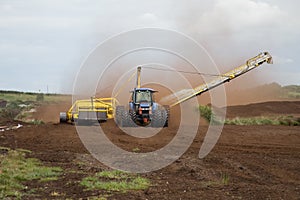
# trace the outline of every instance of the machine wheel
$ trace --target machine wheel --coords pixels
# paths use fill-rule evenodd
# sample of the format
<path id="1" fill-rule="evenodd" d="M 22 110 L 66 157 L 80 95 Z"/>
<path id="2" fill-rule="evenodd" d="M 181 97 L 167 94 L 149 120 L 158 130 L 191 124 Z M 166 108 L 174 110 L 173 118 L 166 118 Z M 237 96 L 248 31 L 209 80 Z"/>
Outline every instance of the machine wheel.
<path id="1" fill-rule="evenodd" d="M 132 114 L 128 111 L 124 111 L 122 117 L 123 127 L 137 127 L 137 126 L 133 120 L 132 117 L 135 117 L 130 115 Z"/>
<path id="2" fill-rule="evenodd" d="M 125 107 L 123 106 L 118 106 L 116 107 L 115 120 L 116 124 L 121 127 L 135 127 L 137 126 L 134 122 L 132 118 L 136 117 L 131 115 L 133 113 L 129 113 L 129 111 L 125 110 Z"/>
<path id="3" fill-rule="evenodd" d="M 164 116 L 165 122 L 164 127 L 168 127 L 169 123 L 170 113 L 170 107 L 167 105 L 162 106 L 164 107 Z"/>
<path id="4" fill-rule="evenodd" d="M 117 125 L 122 126 L 122 120 L 123 116 L 122 118 L 124 111 L 125 113 L 125 109 L 124 106 L 117 106 L 116 108 L 115 117 L 115 121 Z"/>
<path id="5" fill-rule="evenodd" d="M 132 110 L 131 111 L 130 109 L 129 114 L 133 122 L 136 122 L 137 118 L 137 117 L 136 113 Z"/>
<path id="6" fill-rule="evenodd" d="M 163 110 L 155 110 L 153 113 L 151 122 L 151 126 L 154 127 L 163 127 L 165 123 L 165 120 L 163 118 Z"/>
<path id="7" fill-rule="evenodd" d="M 60 112 L 60 123 L 66 123 L 67 121 L 67 113 L 65 112 Z"/>

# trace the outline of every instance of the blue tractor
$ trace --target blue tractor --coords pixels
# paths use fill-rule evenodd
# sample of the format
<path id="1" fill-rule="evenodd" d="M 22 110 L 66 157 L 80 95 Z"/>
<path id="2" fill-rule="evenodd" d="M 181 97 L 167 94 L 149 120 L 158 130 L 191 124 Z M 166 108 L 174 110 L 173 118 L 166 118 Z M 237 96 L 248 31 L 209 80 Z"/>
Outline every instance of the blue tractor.
<path id="1" fill-rule="evenodd" d="M 140 79 L 141 67 L 137 67 L 137 84 L 135 88 L 131 92 L 132 94 L 130 100 L 128 109 L 125 109 L 125 106 L 117 106 L 115 112 L 115 116 L 116 122 L 119 126 L 124 127 L 146 126 L 157 127 L 168 127 L 169 111 L 169 106 L 162 106 L 155 102 L 154 93 L 158 92 L 150 88 L 140 88 Z"/>

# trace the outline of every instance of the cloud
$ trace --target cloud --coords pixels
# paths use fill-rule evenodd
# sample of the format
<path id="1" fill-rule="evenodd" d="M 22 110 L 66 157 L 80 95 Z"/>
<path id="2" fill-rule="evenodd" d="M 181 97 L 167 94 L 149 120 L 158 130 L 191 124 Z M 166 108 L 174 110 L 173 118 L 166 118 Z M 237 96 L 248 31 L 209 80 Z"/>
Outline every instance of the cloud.
<path id="1" fill-rule="evenodd" d="M 65 29 L 76 28 L 89 25 L 91 23 L 83 18 L 81 18 L 81 19 L 68 17 L 70 18 L 44 17 L 38 18 L 34 16 L 27 17 L 17 16 L 13 16 L 15 17 L 11 17 L 4 19 L 0 19 L 0 28 L 4 29 L 15 28 L 21 28 L 23 27 L 27 29 L 32 31 L 31 27 L 32 28 L 44 30 L 47 29 L 52 29 L 50 30 L 57 29 L 61 30 Z"/>
<path id="2" fill-rule="evenodd" d="M 6 4 L 5 5 L 1 5 L 0 8 L 0 10 L 7 12 L 7 11 L 11 11 L 13 7 L 11 6 L 13 5 Z"/>
<path id="3" fill-rule="evenodd" d="M 16 74 L 21 69 L 26 73 L 25 68 L 31 70 L 37 68 L 38 74 L 34 78 L 40 81 L 45 80 L 49 85 L 53 77 L 65 81 L 65 73 L 56 73 L 44 75 L 50 66 L 55 73 L 63 69 L 71 71 L 78 67 L 90 50 L 107 38 L 124 31 L 145 27 L 156 27 L 176 30 L 187 34 L 206 46 L 217 62 L 227 66 L 231 66 L 244 60 L 261 50 L 267 50 L 279 56 L 274 57 L 274 65 L 278 63 L 287 64 L 296 68 L 298 62 L 300 23 L 299 13 L 296 4 L 300 1 L 262 0 L 191 0 L 187 1 L 175 0 L 160 1 L 156 0 L 150 1 L 130 0 L 126 1 L 116 0 L 63 0 L 28 0 L 24 1 L 16 0 L 0 0 L 0 67 L 4 76 L 9 77 L 21 76 Z M 29 73 L 24 79 L 24 83 L 18 83 L 13 79 L 1 80 L 0 85 L 19 85 L 26 89 L 33 76 Z M 61 83 L 56 79 L 56 88 Z M 291 80 L 285 78 L 286 82 Z M 237 58 L 242 59 L 236 62 Z"/>
<path id="4" fill-rule="evenodd" d="M 291 58 L 287 58 L 278 56 L 274 55 L 276 56 L 273 56 L 273 60 L 276 60 L 276 64 L 290 64 L 294 63 L 294 60 Z"/>
<path id="5" fill-rule="evenodd" d="M 152 22 L 157 20 L 157 16 L 155 14 L 151 13 L 146 13 L 142 15 L 141 18 L 141 19 L 145 21 L 149 21 Z"/>
<path id="6" fill-rule="evenodd" d="M 222 33 L 227 32 L 233 34 L 239 32 L 252 32 L 261 28 L 267 27 L 268 29 L 271 27 L 278 26 L 287 16 L 278 6 L 269 4 L 264 2 L 258 2 L 251 0 L 217 0 L 212 10 L 204 12 L 199 18 L 198 24 L 202 27 L 206 27 L 202 30 L 209 34 L 213 32 L 220 32 Z"/>
<path id="7" fill-rule="evenodd" d="M 147 27 L 168 28 L 166 29 L 175 28 L 175 24 L 173 20 L 170 20 L 165 17 L 164 14 L 160 13 L 156 14 L 148 12 L 143 14 L 143 13 L 139 16 L 137 21 L 135 23 L 136 26 Z M 129 22 L 128 24 L 130 24 Z"/>
<path id="8" fill-rule="evenodd" d="M 273 55 L 278 55 L 274 57 L 274 64 L 271 69 L 276 71 L 271 75 L 265 70 L 251 72 L 252 77 L 261 77 L 260 82 L 266 82 L 271 80 L 283 84 L 299 82 L 294 75 L 290 80 L 286 75 L 285 70 L 293 70 L 300 71 L 297 65 L 300 39 L 299 37 L 300 31 L 300 20 L 299 13 L 292 5 L 299 4 L 298 1 L 289 1 L 283 2 L 279 0 L 216 0 L 211 2 L 211 4 L 206 6 L 204 10 L 197 12 L 197 9 L 201 3 L 188 4 L 182 3 L 181 14 L 177 16 L 177 21 L 178 29 L 188 34 L 202 44 L 208 51 L 218 66 L 227 70 L 232 66 L 236 66 L 251 57 L 262 51 L 268 51 Z"/>

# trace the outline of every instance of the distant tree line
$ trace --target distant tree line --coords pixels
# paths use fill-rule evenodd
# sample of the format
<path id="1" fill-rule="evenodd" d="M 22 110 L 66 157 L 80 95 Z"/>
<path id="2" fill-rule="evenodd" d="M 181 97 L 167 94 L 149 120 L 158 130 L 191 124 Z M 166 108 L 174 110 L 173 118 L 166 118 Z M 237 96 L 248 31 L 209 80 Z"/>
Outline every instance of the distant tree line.
<path id="1" fill-rule="evenodd" d="M 6 90 L 0 90 L 0 94 L 19 94 L 34 95 L 40 94 L 44 94 L 46 93 L 38 92 L 24 92 L 20 91 Z M 51 95 L 55 96 L 58 95 L 62 95 L 64 94 L 49 93 L 45 95 Z"/>

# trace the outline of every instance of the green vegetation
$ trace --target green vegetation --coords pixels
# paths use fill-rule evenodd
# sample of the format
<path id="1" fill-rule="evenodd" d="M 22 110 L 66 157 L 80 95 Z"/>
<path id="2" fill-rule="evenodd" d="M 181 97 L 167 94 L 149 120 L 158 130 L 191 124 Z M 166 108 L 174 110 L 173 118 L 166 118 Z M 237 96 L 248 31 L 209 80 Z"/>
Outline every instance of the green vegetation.
<path id="1" fill-rule="evenodd" d="M 32 102 L 36 100 L 36 95 L 23 93 L 15 93 L 8 91 L 0 91 L 0 99 L 5 100 L 9 102 L 15 101 L 17 100 L 28 101 L 32 101 Z"/>
<path id="2" fill-rule="evenodd" d="M 45 124 L 42 120 L 38 120 L 34 119 L 28 122 L 34 125 L 38 125 Z"/>
<path id="3" fill-rule="evenodd" d="M 269 84 L 261 85 L 255 88 L 249 89 L 248 93 L 252 93 L 253 91 L 256 95 L 257 94 L 268 97 L 286 99 L 300 99 L 300 85 L 294 85 L 282 86 L 277 83 L 271 83 Z"/>
<path id="4" fill-rule="evenodd" d="M 18 101 L 29 102 L 42 102 L 40 101 L 49 102 L 56 102 L 67 101 L 70 99 L 70 95 L 51 94 L 38 93 L 26 92 L 10 91 L 6 91 L 0 90 L 0 100 L 4 100 L 10 102 Z"/>
<path id="5" fill-rule="evenodd" d="M 0 159 L 1 163 L 0 168 L 0 199 L 8 198 L 11 197 L 20 199 L 24 193 L 22 192 L 28 188 L 23 184 L 26 181 L 34 180 L 45 181 L 51 181 L 56 180 L 61 173 L 62 169 L 58 167 L 48 167 L 42 166 L 41 162 L 34 158 L 26 158 L 26 155 L 30 153 L 30 151 L 20 149 L 16 150 L 12 150 L 8 148 L 0 147 Z"/>
<path id="6" fill-rule="evenodd" d="M 228 173 L 221 173 L 221 183 L 224 185 L 228 185 L 229 181 L 229 177 Z"/>
<path id="7" fill-rule="evenodd" d="M 221 122 L 217 119 L 215 114 L 213 112 L 211 108 L 212 107 L 210 107 L 206 105 L 207 106 L 200 105 L 199 108 L 200 112 L 200 116 L 207 120 L 208 122 L 217 125 L 215 124 L 220 124 Z"/>
<path id="8" fill-rule="evenodd" d="M 200 105 L 199 108 L 201 117 L 205 118 L 209 123 L 214 117 L 215 116 L 213 112 L 212 113 L 212 109 L 208 106 L 206 106 Z"/>
<path id="9" fill-rule="evenodd" d="M 267 117 L 262 116 L 260 117 L 256 117 L 242 118 L 238 117 L 231 119 L 226 119 L 224 123 L 224 124 L 231 125 L 276 125 L 295 126 L 299 126 L 300 124 L 300 118 L 296 118 L 292 116 L 287 116 Z M 219 124 L 222 123 L 218 120 L 217 120 L 215 115 L 212 110 L 209 106 L 199 106 L 200 113 L 201 117 L 205 118 L 208 122 L 215 124 Z"/>
<path id="10" fill-rule="evenodd" d="M 40 93 L 36 94 L 36 101 L 44 101 L 44 94 L 43 93 Z"/>
<path id="11" fill-rule="evenodd" d="M 290 86 L 285 86 L 281 88 L 281 95 L 284 99 L 285 98 L 300 99 L 300 86 L 296 85 L 288 85 Z"/>
<path id="12" fill-rule="evenodd" d="M 66 101 L 70 99 L 70 96 L 66 95 L 49 94 L 37 93 L 29 93 L 13 91 L 1 91 L 0 89 L 0 102 L 2 102 L 2 108 L 0 108 L 0 117 L 9 121 L 15 120 L 19 120 L 24 121 L 35 124 L 36 125 L 43 124 L 43 122 L 38 120 L 35 120 L 31 121 L 32 111 L 34 108 L 41 104 L 41 102 L 46 103 L 53 103 L 57 102 Z"/>
<path id="13" fill-rule="evenodd" d="M 227 185 L 229 184 L 229 179 L 230 181 L 229 174 L 227 172 L 223 172 L 220 174 L 220 178 L 216 178 L 215 180 L 203 181 L 200 182 L 203 187 L 217 187 Z"/>
<path id="14" fill-rule="evenodd" d="M 3 118 L 9 121 L 16 120 L 22 120 L 26 118 L 30 115 L 29 111 L 34 108 L 35 105 L 30 102 L 26 102 L 21 100 L 15 100 L 7 103 L 6 107 L 2 108 L 0 108 L 0 118 Z"/>
<path id="15" fill-rule="evenodd" d="M 22 103 L 19 101 L 15 101 L 8 103 L 5 108 L 0 109 L 0 117 L 3 118 L 7 119 L 8 120 L 13 120 L 19 115 L 22 110 L 22 108 L 18 106 L 20 105 L 17 103 Z"/>
<path id="16" fill-rule="evenodd" d="M 82 180 L 80 184 L 85 187 L 89 190 L 100 190 L 98 189 L 109 191 L 121 192 L 125 192 L 129 190 L 138 190 L 147 189 L 150 185 L 150 181 L 147 179 L 141 177 L 120 171 L 116 170 L 112 170 L 114 171 L 103 171 L 95 174 L 95 176 L 91 177 L 87 177 Z"/>
<path id="17" fill-rule="evenodd" d="M 140 152 L 140 149 L 137 147 L 136 147 L 131 150 L 134 152 Z"/>
<path id="18" fill-rule="evenodd" d="M 274 118 L 268 117 L 261 117 L 243 118 L 237 118 L 239 117 L 232 119 L 226 119 L 225 124 L 234 125 L 278 125 L 295 126 L 299 126 L 300 124 L 300 119 L 297 119 L 292 116 L 283 116 Z"/>

